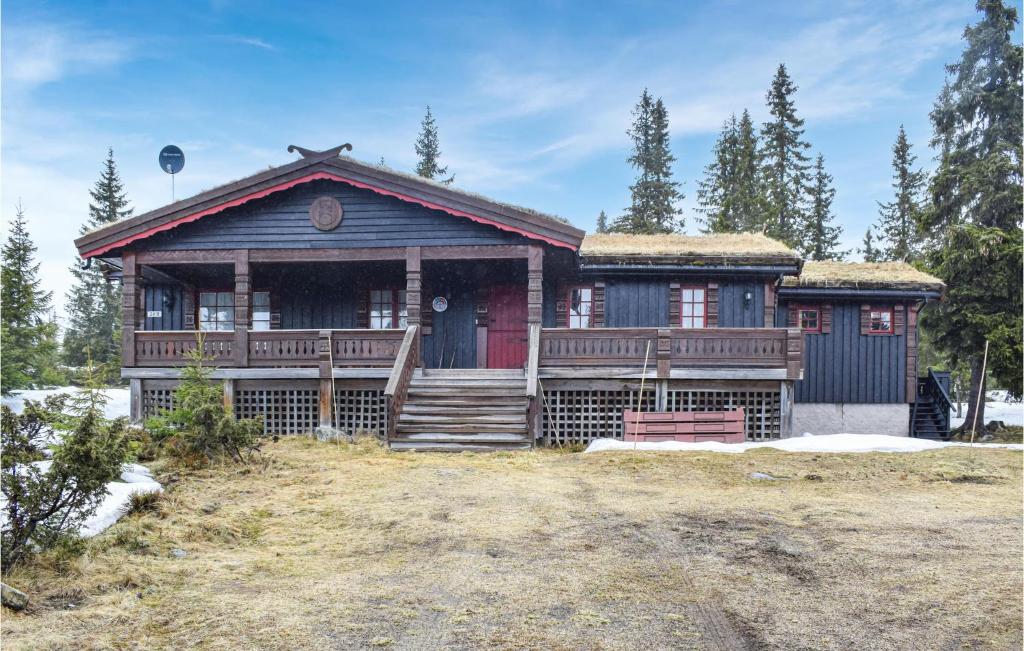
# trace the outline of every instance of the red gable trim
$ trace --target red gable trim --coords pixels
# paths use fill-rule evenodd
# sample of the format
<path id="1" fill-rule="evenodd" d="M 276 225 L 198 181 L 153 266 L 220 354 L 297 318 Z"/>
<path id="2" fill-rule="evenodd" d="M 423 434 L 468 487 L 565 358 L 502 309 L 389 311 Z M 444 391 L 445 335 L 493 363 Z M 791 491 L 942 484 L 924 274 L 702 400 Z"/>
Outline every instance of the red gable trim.
<path id="1" fill-rule="evenodd" d="M 467 218 L 475 222 L 490 225 L 502 230 L 517 233 L 526 237 L 575 251 L 576 246 L 519 228 L 500 223 L 477 215 L 392 191 L 327 172 L 316 172 L 203 210 L 190 214 L 100 247 L 86 252 L 80 256 L 84 259 L 97 256 L 135 241 L 147 238 L 159 232 L 166 231 L 182 224 L 192 222 L 209 215 L 217 213 L 301 184 L 323 179 L 341 182 L 383 195 L 390 196 L 453 215 Z"/>

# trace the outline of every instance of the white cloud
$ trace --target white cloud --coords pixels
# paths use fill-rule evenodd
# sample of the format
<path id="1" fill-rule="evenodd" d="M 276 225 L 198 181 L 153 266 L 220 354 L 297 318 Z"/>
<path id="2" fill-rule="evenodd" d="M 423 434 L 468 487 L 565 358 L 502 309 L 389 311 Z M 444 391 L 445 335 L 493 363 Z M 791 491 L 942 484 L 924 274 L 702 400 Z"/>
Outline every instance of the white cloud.
<path id="1" fill-rule="evenodd" d="M 11 87 L 28 88 L 57 81 L 69 74 L 93 71 L 121 63 L 132 56 L 135 46 L 134 39 L 110 37 L 97 32 L 81 30 L 58 24 L 31 23 L 27 24 L 5 24 L 3 32 L 2 63 L 5 92 Z"/>
<path id="2" fill-rule="evenodd" d="M 275 52 L 280 50 L 278 47 L 260 38 L 241 35 L 217 35 L 213 37 L 226 42 L 244 45 Z"/>

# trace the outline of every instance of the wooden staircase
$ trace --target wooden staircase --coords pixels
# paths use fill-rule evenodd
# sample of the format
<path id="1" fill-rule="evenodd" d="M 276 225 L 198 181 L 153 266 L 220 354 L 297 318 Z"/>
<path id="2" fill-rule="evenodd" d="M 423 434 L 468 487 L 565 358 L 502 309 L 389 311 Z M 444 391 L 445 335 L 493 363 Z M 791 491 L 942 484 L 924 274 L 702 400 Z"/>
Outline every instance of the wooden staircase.
<path id="1" fill-rule="evenodd" d="M 936 372 L 930 369 L 927 376 L 918 378 L 917 394 L 913 405 L 911 419 L 911 435 L 918 438 L 941 440 L 947 440 L 951 437 L 950 416 L 951 403 L 948 394 L 948 388 L 949 376 L 948 372 Z"/>
<path id="2" fill-rule="evenodd" d="M 468 369 L 432 370 L 416 369 L 410 378 L 405 399 L 398 414 L 389 443 L 393 450 L 439 451 L 487 451 L 531 448 L 528 424 L 529 400 L 527 396 L 527 380 L 523 369 L 498 370 L 484 369 Z"/>

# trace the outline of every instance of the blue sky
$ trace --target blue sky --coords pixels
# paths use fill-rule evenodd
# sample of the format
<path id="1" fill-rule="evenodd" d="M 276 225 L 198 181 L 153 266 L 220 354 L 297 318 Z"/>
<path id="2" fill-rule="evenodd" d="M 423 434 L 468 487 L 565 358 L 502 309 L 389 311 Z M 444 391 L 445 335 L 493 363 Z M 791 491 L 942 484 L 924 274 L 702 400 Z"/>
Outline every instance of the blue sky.
<path id="1" fill-rule="evenodd" d="M 158 3 L 22 2 L 7 0 L 2 8 L 2 215 L 8 219 L 20 197 L 41 252 L 44 281 L 62 304 L 75 235 L 86 214 L 88 195 L 108 146 L 112 147 L 137 213 L 170 202 L 170 180 L 155 163 L 160 147 L 174 142 L 185 150 L 187 163 L 177 180 L 177 198 L 292 160 L 289 143 L 319 149 L 351 141 L 356 157 L 408 170 L 415 164 L 413 144 L 426 103 L 431 105 L 440 129 L 444 161 L 456 175 L 456 186 L 566 217 L 588 230 L 602 208 L 615 217 L 629 203 L 626 129 L 632 107 L 644 86 L 665 99 L 671 118 L 676 177 L 687 196 L 682 205 L 689 232 L 695 232 L 696 187 L 723 119 L 748 107 L 758 124 L 766 118 L 764 95 L 777 65 L 785 61 L 799 90 L 795 99 L 814 153 L 822 153 L 838 189 L 834 206 L 845 231 L 845 246 L 853 249 L 877 215 L 877 201 L 890 198 L 890 147 L 902 122 L 924 167 L 933 167 L 928 113 L 944 79 L 943 65 L 959 57 L 963 27 L 977 20 L 972 1 L 647 2 L 383 3 L 231 2 Z"/>

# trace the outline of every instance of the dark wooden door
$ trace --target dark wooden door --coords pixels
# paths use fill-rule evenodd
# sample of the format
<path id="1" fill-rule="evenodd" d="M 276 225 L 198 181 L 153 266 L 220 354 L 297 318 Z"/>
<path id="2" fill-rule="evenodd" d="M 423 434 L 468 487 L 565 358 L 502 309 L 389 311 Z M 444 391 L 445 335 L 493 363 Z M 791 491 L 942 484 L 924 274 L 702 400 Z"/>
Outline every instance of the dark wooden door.
<path id="1" fill-rule="evenodd" d="M 488 307 L 489 319 L 487 337 L 487 368 L 523 368 L 526 360 L 528 331 L 527 324 L 527 288 L 523 285 L 501 285 L 490 288 Z"/>

